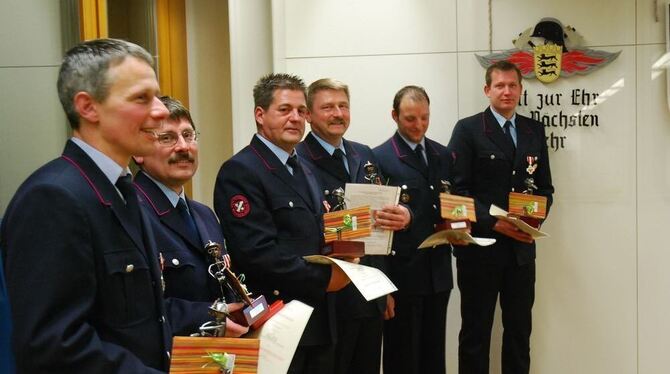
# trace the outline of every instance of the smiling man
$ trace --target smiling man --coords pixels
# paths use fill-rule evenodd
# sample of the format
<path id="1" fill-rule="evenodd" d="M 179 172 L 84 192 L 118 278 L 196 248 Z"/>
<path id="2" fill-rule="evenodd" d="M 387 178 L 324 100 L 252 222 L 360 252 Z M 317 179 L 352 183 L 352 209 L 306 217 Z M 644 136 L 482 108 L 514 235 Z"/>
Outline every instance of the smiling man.
<path id="1" fill-rule="evenodd" d="M 159 89 L 150 54 L 135 44 L 115 39 L 99 39 L 85 42 L 67 51 L 60 69 L 57 87 L 60 99 L 73 131 L 73 136 L 67 143 L 62 155 L 34 172 L 19 188 L 7 209 L 0 232 L 13 324 L 13 343 L 18 373 L 155 373 L 168 371 L 172 332 L 167 320 L 160 284 L 160 272 L 149 223 L 139 207 L 128 166 L 132 155 L 148 155 L 155 151 L 155 134 L 169 113 L 158 97 Z"/>
<path id="2" fill-rule="evenodd" d="M 526 190 L 525 180 L 532 177 L 538 189 L 533 193 L 547 197 L 547 212 L 551 204 L 553 191 L 544 126 L 539 122 L 515 113 L 522 90 L 521 73 L 515 64 L 506 61 L 500 61 L 493 64 L 486 70 L 484 92 L 491 104 L 485 111 L 461 120 L 456 124 L 448 147 L 452 161 L 452 193 L 474 197 L 477 221 L 472 224 L 472 236 L 496 238 L 496 243 L 488 247 L 470 246 L 456 246 L 458 284 L 461 296 L 461 311 L 462 323 L 459 338 L 459 374 L 484 374 L 489 372 L 489 356 L 491 333 L 497 300 L 500 300 L 503 327 L 502 374 L 521 374 L 530 372 L 530 349 L 529 344 L 532 322 L 531 312 L 534 300 L 535 268 L 535 244 L 531 237 L 511 224 L 490 215 L 488 210 L 492 204 L 507 210 L 509 192 Z"/>
<path id="3" fill-rule="evenodd" d="M 204 250 L 204 245 L 210 241 L 225 245 L 218 219 L 210 208 L 185 196 L 184 185 L 192 179 L 198 167 L 198 135 L 189 111 L 178 101 L 167 96 L 159 97 L 170 113 L 158 136 L 158 146 L 152 155 L 133 157 L 141 169 L 135 177 L 135 184 L 140 193 L 141 203 L 151 222 L 159 255 L 163 260 L 162 272 L 165 282 L 164 294 L 168 305 L 168 315 L 175 335 L 189 335 L 196 332 L 201 324 L 213 319 L 208 313 L 208 307 L 217 299 L 224 296 L 227 302 L 236 301 L 229 292 L 222 296 L 220 284 L 208 272 L 209 265 L 215 261 Z M 238 337 L 249 329 L 228 319 L 226 323 L 226 336 Z M 229 256 L 225 252 L 223 259 L 230 266 Z M 229 305 L 229 309 L 234 310 L 242 305 Z"/>
<path id="4" fill-rule="evenodd" d="M 342 138 L 349 127 L 351 118 L 348 85 L 330 78 L 324 78 L 311 83 L 308 90 L 307 104 L 308 108 L 307 119 L 312 130 L 298 146 L 297 150 L 305 159 L 316 173 L 321 187 L 325 194 L 338 188 L 345 188 L 346 183 L 370 183 L 366 179 L 365 164 L 370 163 L 377 167 L 377 161 L 370 148 L 363 144 Z M 379 373 L 383 319 L 388 306 L 393 304 L 390 296 L 367 302 L 353 285 L 349 285 L 337 294 L 337 315 L 336 374 L 354 373 L 363 374 L 369 373 L 374 374 Z M 390 205 L 376 215 L 376 223 L 386 229 L 401 230 L 410 223 L 410 214 L 406 207 L 397 205 Z M 385 270 L 385 256 L 366 256 L 361 259 L 362 264 Z M 336 206 L 339 202 L 330 194 L 329 206 Z"/>
<path id="5" fill-rule="evenodd" d="M 247 275 L 250 289 L 266 296 L 270 304 L 279 298 L 286 302 L 296 299 L 315 307 L 290 365 L 289 373 L 331 373 L 334 359 L 335 319 L 332 300 L 328 293 L 339 290 L 348 284 L 348 279 L 338 267 L 307 263 L 302 256 L 318 254 L 323 241 L 322 195 L 315 177 L 304 161 L 297 156 L 294 149 L 303 137 L 307 112 L 305 86 L 299 77 L 286 74 L 270 74 L 261 78 L 254 88 L 254 114 L 257 131 L 250 144 L 222 165 L 217 178 L 214 195 L 215 210 L 221 219 L 231 256 L 238 269 Z"/>
<path id="6" fill-rule="evenodd" d="M 395 318 L 385 321 L 383 369 L 385 374 L 402 373 L 427 373 L 438 374 L 446 372 L 445 353 L 445 337 L 447 305 L 453 284 L 450 246 L 443 245 L 428 249 L 418 249 L 420 243 L 434 232 L 436 224 L 441 223 L 439 195 L 442 181 L 448 177 L 447 148 L 425 136 L 430 122 L 430 100 L 425 90 L 417 86 L 405 86 L 395 94 L 391 115 L 397 127 L 396 133 L 387 141 L 373 150 L 380 163 L 382 172 L 389 180 L 389 185 L 401 187 L 400 199 L 413 213 L 413 220 L 406 229 L 394 233 L 393 242 L 394 255 L 388 259 L 390 277 L 399 290 L 393 294 L 395 301 Z"/>

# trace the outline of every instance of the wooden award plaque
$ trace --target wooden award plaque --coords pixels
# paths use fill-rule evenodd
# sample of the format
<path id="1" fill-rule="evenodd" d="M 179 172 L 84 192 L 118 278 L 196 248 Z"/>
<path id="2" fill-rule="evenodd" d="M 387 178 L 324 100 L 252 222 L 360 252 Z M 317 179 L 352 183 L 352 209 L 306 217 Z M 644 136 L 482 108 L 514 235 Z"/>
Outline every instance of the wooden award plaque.
<path id="1" fill-rule="evenodd" d="M 244 338 L 204 337 L 185 337 L 177 336 L 173 338 L 173 347 L 171 356 L 170 373 L 189 373 L 193 374 L 206 373 L 221 373 L 220 366 L 213 361 L 210 355 L 220 353 L 225 353 L 235 355 L 234 366 L 234 374 L 256 374 L 258 370 L 258 364 L 260 344 L 260 339 Z"/>
<path id="2" fill-rule="evenodd" d="M 350 258 L 361 257 L 365 255 L 365 242 L 353 240 L 370 236 L 372 232 L 372 217 L 370 205 L 360 207 L 330 212 L 324 214 L 324 245 L 321 249 L 321 254 L 332 257 L 343 258 Z"/>
<path id="3" fill-rule="evenodd" d="M 476 222 L 476 216 L 474 202 L 473 198 L 455 195 L 444 193 L 440 193 L 441 217 L 445 220 L 443 224 L 436 226 L 436 231 L 441 230 L 461 230 L 470 232 L 471 226 L 471 222 Z"/>
<path id="4" fill-rule="evenodd" d="M 542 220 L 546 218 L 546 212 L 547 200 L 546 196 L 527 194 L 515 192 L 509 192 L 509 214 L 517 217 L 536 229 L 540 227 Z"/>

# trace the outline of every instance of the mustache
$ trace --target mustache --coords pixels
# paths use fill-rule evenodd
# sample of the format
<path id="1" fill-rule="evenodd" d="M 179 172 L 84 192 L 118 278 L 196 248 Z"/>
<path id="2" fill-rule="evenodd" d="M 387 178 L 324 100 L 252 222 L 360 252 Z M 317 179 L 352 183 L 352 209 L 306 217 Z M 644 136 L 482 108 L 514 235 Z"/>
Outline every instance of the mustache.
<path id="1" fill-rule="evenodd" d="M 335 118 L 328 123 L 331 125 L 346 125 L 344 119 L 340 118 Z"/>
<path id="2" fill-rule="evenodd" d="M 184 161 L 193 162 L 195 162 L 195 159 L 187 152 L 182 152 L 176 154 L 168 159 L 168 163 L 171 164 Z"/>

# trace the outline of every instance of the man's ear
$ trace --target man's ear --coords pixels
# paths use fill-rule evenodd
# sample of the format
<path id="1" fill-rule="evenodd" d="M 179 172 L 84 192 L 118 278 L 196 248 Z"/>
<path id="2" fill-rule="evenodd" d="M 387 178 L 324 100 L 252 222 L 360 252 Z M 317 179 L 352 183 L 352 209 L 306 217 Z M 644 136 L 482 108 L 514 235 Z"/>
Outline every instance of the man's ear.
<path id="1" fill-rule="evenodd" d="M 393 119 L 397 124 L 399 119 L 398 117 L 398 113 L 394 110 L 396 109 L 392 109 L 391 114 Z"/>
<path id="2" fill-rule="evenodd" d="M 74 95 L 73 101 L 74 107 L 78 113 L 80 117 L 90 123 L 97 123 L 99 120 L 99 115 L 97 105 L 97 103 L 89 93 L 81 91 Z"/>
<path id="3" fill-rule="evenodd" d="M 144 157 L 140 156 L 132 156 L 133 161 L 139 166 L 141 166 L 143 163 Z"/>

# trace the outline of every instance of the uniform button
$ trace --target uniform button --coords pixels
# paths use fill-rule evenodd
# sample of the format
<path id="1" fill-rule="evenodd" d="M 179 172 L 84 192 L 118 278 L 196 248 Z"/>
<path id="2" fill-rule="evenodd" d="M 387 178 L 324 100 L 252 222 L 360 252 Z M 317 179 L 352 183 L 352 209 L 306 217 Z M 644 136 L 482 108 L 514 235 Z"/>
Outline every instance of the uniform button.
<path id="1" fill-rule="evenodd" d="M 132 264 L 128 264 L 126 267 L 126 272 L 129 273 L 133 271 L 134 269 L 134 265 Z"/>
<path id="2" fill-rule="evenodd" d="M 288 204 L 291 209 L 294 205 L 295 204 L 291 201 L 290 200 Z"/>
<path id="3" fill-rule="evenodd" d="M 431 190 L 434 190 L 434 186 L 432 185 L 429 186 Z"/>
<path id="4" fill-rule="evenodd" d="M 172 262 L 173 265 L 177 266 L 181 263 L 180 262 L 177 258 L 173 258 L 171 262 Z"/>
<path id="5" fill-rule="evenodd" d="M 491 160 L 495 159 L 495 155 L 491 154 L 490 157 Z"/>
<path id="6" fill-rule="evenodd" d="M 515 188 L 512 188 L 511 191 L 514 192 L 515 190 Z"/>
<path id="7" fill-rule="evenodd" d="M 433 208 L 436 209 L 437 209 L 437 207 L 434 203 L 433 205 Z"/>
<path id="8" fill-rule="evenodd" d="M 512 172 L 512 175 L 515 175 L 516 173 L 516 172 L 514 169 Z"/>
<path id="9" fill-rule="evenodd" d="M 166 322 L 165 321 L 165 317 L 163 316 L 162 316 L 159 318 L 159 322 L 162 323 Z"/>
<path id="10" fill-rule="evenodd" d="M 401 189 L 407 189 L 408 188 L 407 185 L 403 185 L 402 184 Z"/>
<path id="11" fill-rule="evenodd" d="M 278 296 L 279 295 L 279 291 L 278 290 L 274 290 L 273 293 L 273 295 Z"/>
<path id="12" fill-rule="evenodd" d="M 166 354 L 169 359 L 171 356 L 169 351 L 166 351 Z"/>
<path id="13" fill-rule="evenodd" d="M 391 250 L 390 254 L 393 256 L 397 253 L 395 252 L 397 251 Z"/>

